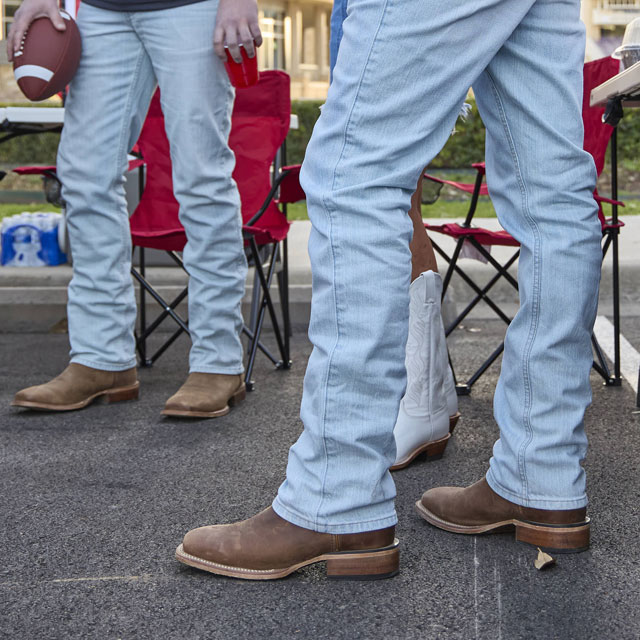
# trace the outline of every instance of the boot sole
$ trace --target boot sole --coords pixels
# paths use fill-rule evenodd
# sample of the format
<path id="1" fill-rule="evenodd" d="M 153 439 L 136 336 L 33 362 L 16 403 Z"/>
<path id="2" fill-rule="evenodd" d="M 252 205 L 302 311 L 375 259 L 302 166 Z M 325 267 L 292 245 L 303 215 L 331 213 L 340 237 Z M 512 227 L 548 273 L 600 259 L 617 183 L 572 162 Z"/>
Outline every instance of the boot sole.
<path id="1" fill-rule="evenodd" d="M 122 387 L 114 388 L 96 393 L 77 403 L 64 405 L 58 405 L 26 401 L 12 401 L 11 406 L 43 411 L 56 411 L 61 412 L 78 410 L 86 407 L 95 401 L 100 400 L 107 404 L 138 399 L 139 395 L 139 381 L 133 385 Z"/>
<path id="2" fill-rule="evenodd" d="M 426 453 L 427 461 L 434 461 L 442 458 L 448 441 L 456 426 L 461 415 L 459 412 L 450 417 L 449 428 L 449 434 L 442 439 L 425 443 L 412 451 L 402 460 L 390 467 L 391 472 L 403 469 L 410 465 L 417 457 Z"/>
<path id="3" fill-rule="evenodd" d="M 235 567 L 219 564 L 193 556 L 185 552 L 181 543 L 177 548 L 175 556 L 178 561 L 195 568 L 219 575 L 248 580 L 273 580 L 283 578 L 305 566 L 321 562 L 326 562 L 326 574 L 328 578 L 337 579 L 362 580 L 373 580 L 391 578 L 399 573 L 399 542 L 396 538 L 393 545 L 380 549 L 357 551 L 351 551 L 323 554 L 285 568 L 279 569 L 258 570 Z"/>
<path id="4" fill-rule="evenodd" d="M 586 551 L 590 544 L 590 519 L 588 518 L 583 522 L 567 525 L 547 525 L 515 519 L 510 519 L 490 524 L 475 526 L 461 525 L 443 520 L 425 508 L 421 501 L 417 501 L 415 507 L 418 514 L 429 523 L 434 526 L 449 532 L 470 535 L 495 533 L 509 531 L 515 531 L 516 541 L 540 548 L 551 553 L 575 553 Z"/>
<path id="5" fill-rule="evenodd" d="M 406 468 L 408 466 L 419 456 L 425 454 L 428 460 L 433 461 L 441 458 L 452 434 L 447 434 L 444 438 L 422 444 L 411 452 L 404 458 L 390 467 L 390 471 L 395 471 Z"/>
<path id="6" fill-rule="evenodd" d="M 227 415 L 230 411 L 230 407 L 235 406 L 246 398 L 246 385 L 243 383 L 242 387 L 234 393 L 235 394 L 228 399 L 228 404 L 223 408 L 219 410 L 209 412 L 174 409 L 165 409 L 162 411 L 162 415 L 174 417 L 203 418 L 215 418 Z"/>

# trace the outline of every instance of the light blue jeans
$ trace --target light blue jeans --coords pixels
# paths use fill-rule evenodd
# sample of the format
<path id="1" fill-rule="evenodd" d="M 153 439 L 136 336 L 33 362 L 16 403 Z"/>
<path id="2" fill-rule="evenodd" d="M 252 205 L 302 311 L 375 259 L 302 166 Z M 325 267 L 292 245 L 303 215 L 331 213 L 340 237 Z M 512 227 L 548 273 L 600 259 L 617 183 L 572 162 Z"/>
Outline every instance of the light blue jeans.
<path id="1" fill-rule="evenodd" d="M 287 476 L 273 504 L 277 514 L 300 526 L 329 533 L 360 532 L 395 524 L 395 487 L 388 468 L 395 458 L 393 428 L 405 383 L 404 356 L 408 325 L 411 222 L 406 214 L 418 175 L 447 141 L 469 88 L 472 84 L 487 131 L 487 180 L 501 223 L 522 245 L 519 274 L 521 308 L 508 329 L 500 379 L 495 396 L 495 415 L 501 430 L 486 479 L 497 493 L 516 504 L 545 509 L 573 509 L 586 505 L 585 476 L 581 463 L 587 446 L 582 417 L 590 401 L 591 331 L 595 319 L 600 269 L 600 229 L 592 194 L 597 174 L 591 157 L 582 150 L 582 71 L 585 39 L 578 0 L 350 0 L 329 96 L 308 148 L 301 177 L 313 226 L 309 247 L 314 276 L 310 337 L 314 345 L 306 374 L 301 411 L 304 431 L 289 453 Z"/>
<path id="2" fill-rule="evenodd" d="M 218 0 L 207 0 L 166 10 L 131 13 L 105 10 L 82 3 L 77 20 L 83 39 L 82 61 L 70 89 L 58 159 L 58 169 L 67 206 L 67 219 L 74 262 L 69 294 L 68 315 L 72 362 L 104 370 L 124 370 L 136 365 L 133 328 L 137 310 L 131 276 L 131 243 L 123 180 L 128 153 L 138 138 L 154 90 L 159 84 L 171 152 L 174 190 L 188 239 L 183 256 L 189 275 L 189 324 L 192 341 L 190 371 L 235 374 L 243 372 L 240 333 L 242 322 L 240 308 L 247 268 L 243 249 L 238 191 L 231 175 L 236 162 L 227 142 L 234 94 L 223 66 L 213 51 L 213 36 Z"/>

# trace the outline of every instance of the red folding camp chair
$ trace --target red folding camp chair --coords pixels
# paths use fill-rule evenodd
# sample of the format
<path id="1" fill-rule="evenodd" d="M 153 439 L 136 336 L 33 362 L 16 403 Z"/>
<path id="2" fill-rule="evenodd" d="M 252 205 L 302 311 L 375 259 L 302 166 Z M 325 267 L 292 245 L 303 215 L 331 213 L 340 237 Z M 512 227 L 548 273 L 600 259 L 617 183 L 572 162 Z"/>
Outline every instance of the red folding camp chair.
<path id="1" fill-rule="evenodd" d="M 257 350 L 261 351 L 279 368 L 288 368 L 290 364 L 289 337 L 291 333 L 288 299 L 287 235 L 290 225 L 286 216 L 286 205 L 305 198 L 298 181 L 299 167 L 285 167 L 285 141 L 290 125 L 290 77 L 281 71 L 262 72 L 259 83 L 255 87 L 239 90 L 236 95 L 229 143 L 236 156 L 236 167 L 233 176 L 239 188 L 242 206 L 243 230 L 248 260 L 255 270 L 251 320 L 242 328 L 249 341 L 246 375 L 247 388 L 253 388 L 251 377 Z M 139 247 L 140 269 L 132 269 L 132 274 L 141 285 L 140 322 L 136 343 L 142 366 L 149 366 L 184 332 L 188 332 L 188 322 L 177 313 L 176 308 L 187 296 L 186 287 L 172 302 L 165 301 L 146 279 L 144 248 L 163 249 L 184 269 L 180 254 L 186 243 L 186 235 L 178 217 L 179 206 L 173 195 L 171 162 L 159 95 L 156 91 L 142 130 L 138 145 L 146 167 L 146 183 L 141 200 L 130 220 L 133 245 Z M 147 339 L 168 316 L 178 325 L 176 330 L 151 356 L 147 352 Z M 265 316 L 268 311 L 280 355 L 276 358 L 260 340 Z M 146 292 L 164 309 L 151 323 L 147 322 L 145 303 Z M 282 320 L 278 319 L 270 291 L 271 284 L 277 272 Z"/>
<path id="2" fill-rule="evenodd" d="M 500 279 L 505 279 L 517 292 L 518 283 L 508 270 L 519 257 L 519 243 L 504 230 L 497 231 L 471 226 L 480 195 L 488 195 L 487 184 L 483 181 L 485 174 L 484 162 L 472 165 L 478 173 L 474 185 L 442 180 L 425 174 L 425 178 L 454 187 L 471 195 L 470 208 L 463 224 L 449 223 L 441 225 L 425 225 L 429 231 L 443 234 L 455 240 L 455 249 L 450 257 L 432 238 L 433 247 L 449 264 L 443 280 L 443 299 L 446 294 L 454 272 L 474 291 L 475 296 L 445 329 L 447 337 L 459 326 L 480 301 L 484 301 L 508 326 L 511 319 L 488 294 Z M 611 58 L 605 58 L 584 64 L 584 92 L 582 112 L 585 130 L 584 148 L 593 155 L 599 176 L 604 167 L 606 151 L 613 131 L 612 127 L 602 123 L 604 108 L 590 108 L 589 103 L 591 90 L 619 72 L 619 62 Z M 594 196 L 599 205 L 599 217 L 602 226 L 603 240 L 603 259 L 612 243 L 617 248 L 617 235 L 622 224 L 617 218 L 617 207 L 625 205 L 615 200 L 600 197 L 596 191 Z M 459 263 L 464 244 L 468 243 L 495 269 L 496 273 L 484 286 L 478 285 L 461 267 Z M 614 370 L 612 374 L 596 338 L 592 336 L 595 357 L 593 365 L 607 385 L 620 385 L 619 349 L 615 352 Z M 504 349 L 503 341 L 473 374 L 463 383 L 456 378 L 456 387 L 459 395 L 468 394 L 474 384 L 500 355 Z M 619 345 L 619 296 L 617 251 L 614 251 L 613 279 L 614 301 L 614 320 L 615 342 Z M 500 263 L 490 253 L 491 246 L 508 246 L 514 248 L 514 253 L 506 262 Z M 603 203 L 611 204 L 613 217 L 606 220 L 602 207 Z"/>

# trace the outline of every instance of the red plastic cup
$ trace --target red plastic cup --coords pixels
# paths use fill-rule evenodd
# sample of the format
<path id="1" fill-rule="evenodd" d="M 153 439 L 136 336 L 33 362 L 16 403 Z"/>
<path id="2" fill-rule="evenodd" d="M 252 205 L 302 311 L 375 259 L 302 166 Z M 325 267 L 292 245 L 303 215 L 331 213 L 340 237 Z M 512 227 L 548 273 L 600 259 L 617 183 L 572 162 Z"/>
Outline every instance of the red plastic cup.
<path id="1" fill-rule="evenodd" d="M 227 46 L 225 48 L 226 56 L 226 60 L 224 64 L 232 85 L 238 89 L 251 87 L 258 83 L 259 77 L 257 58 L 257 53 L 253 58 L 249 58 L 243 46 L 240 43 L 239 47 L 242 55 L 242 62 L 237 64 L 233 59 Z"/>

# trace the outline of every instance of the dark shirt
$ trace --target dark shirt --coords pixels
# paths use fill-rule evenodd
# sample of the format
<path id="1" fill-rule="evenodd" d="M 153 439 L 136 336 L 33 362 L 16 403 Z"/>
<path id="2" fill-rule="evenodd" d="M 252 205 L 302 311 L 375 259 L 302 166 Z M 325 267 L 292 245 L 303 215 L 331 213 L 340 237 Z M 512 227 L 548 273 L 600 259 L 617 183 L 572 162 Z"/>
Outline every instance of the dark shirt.
<path id="1" fill-rule="evenodd" d="M 145 11 L 166 9 L 194 3 L 203 0 L 82 0 L 86 3 L 99 8 L 118 11 Z"/>

